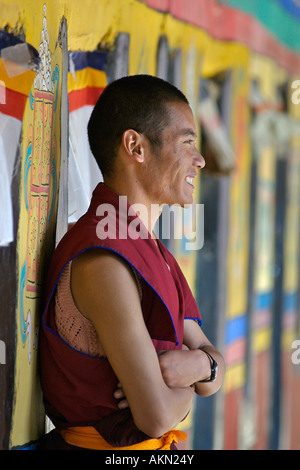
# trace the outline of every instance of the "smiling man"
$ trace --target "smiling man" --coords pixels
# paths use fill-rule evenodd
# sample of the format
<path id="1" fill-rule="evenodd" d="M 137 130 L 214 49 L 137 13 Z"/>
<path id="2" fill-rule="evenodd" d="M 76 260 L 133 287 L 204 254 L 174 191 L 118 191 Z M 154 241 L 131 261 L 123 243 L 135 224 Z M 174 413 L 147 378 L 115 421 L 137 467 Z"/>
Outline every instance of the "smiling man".
<path id="1" fill-rule="evenodd" d="M 123 78 L 112 83 L 104 90 L 93 111 L 88 127 L 90 146 L 105 180 L 96 187 L 88 211 L 64 237 L 55 252 L 49 271 L 46 302 L 41 329 L 41 378 L 46 411 L 56 428 L 41 441 L 41 449 L 174 449 L 182 434 L 174 429 L 189 413 L 195 393 L 208 397 L 220 388 L 224 374 L 224 360 L 201 330 L 201 317 L 195 301 L 184 277 L 175 259 L 153 233 L 153 228 L 159 213 L 154 218 L 152 208 L 175 204 L 185 205 L 193 202 L 193 180 L 205 163 L 196 146 L 196 130 L 193 115 L 185 96 L 171 84 L 152 76 L 140 75 Z M 97 236 L 97 227 L 105 211 L 99 211 L 99 207 L 112 211 L 117 221 L 116 233 L 112 237 L 109 232 L 103 237 Z M 125 221 L 119 210 L 120 197 L 127 198 L 129 218 Z M 141 236 L 131 238 L 128 228 L 132 222 L 139 224 Z M 142 206 L 147 210 L 137 213 L 129 208 Z"/>

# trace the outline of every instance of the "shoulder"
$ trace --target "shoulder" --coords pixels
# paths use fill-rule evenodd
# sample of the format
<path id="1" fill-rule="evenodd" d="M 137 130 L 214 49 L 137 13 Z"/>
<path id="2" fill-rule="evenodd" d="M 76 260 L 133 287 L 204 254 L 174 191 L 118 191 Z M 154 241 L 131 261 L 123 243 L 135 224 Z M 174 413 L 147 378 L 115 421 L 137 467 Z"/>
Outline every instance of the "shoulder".
<path id="1" fill-rule="evenodd" d="M 74 258 L 72 262 L 72 266 L 74 270 L 84 272 L 99 270 L 102 272 L 103 267 L 111 267 L 115 269 L 129 269 L 128 263 L 119 255 L 115 252 L 109 249 L 94 247 L 96 248 L 90 248 L 84 251 Z"/>
<path id="2" fill-rule="evenodd" d="M 102 249 L 89 249 L 77 257 L 72 261 L 71 282 L 71 291 L 78 308 L 83 313 L 89 318 L 91 313 L 98 310 L 99 305 L 108 305 L 109 301 L 117 305 L 122 298 L 124 303 L 129 294 L 130 298 L 139 301 L 139 294 L 135 278 L 132 270 L 129 264 L 120 256 L 108 250 Z"/>

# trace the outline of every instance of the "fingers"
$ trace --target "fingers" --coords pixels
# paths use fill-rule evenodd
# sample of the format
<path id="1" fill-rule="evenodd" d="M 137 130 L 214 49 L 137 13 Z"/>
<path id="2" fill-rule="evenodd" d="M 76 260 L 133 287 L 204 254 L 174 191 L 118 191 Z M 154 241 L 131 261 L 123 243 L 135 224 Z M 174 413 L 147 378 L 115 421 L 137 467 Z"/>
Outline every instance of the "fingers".
<path id="1" fill-rule="evenodd" d="M 114 397 L 118 400 L 119 400 L 118 404 L 118 408 L 121 409 L 127 408 L 129 406 L 125 396 L 125 394 L 120 383 L 118 383 L 117 386 L 118 387 L 115 391 L 114 393 Z"/>
<path id="2" fill-rule="evenodd" d="M 118 399 L 124 398 L 125 396 L 124 392 L 121 386 L 118 385 L 118 388 L 115 390 L 114 395 L 115 398 Z"/>

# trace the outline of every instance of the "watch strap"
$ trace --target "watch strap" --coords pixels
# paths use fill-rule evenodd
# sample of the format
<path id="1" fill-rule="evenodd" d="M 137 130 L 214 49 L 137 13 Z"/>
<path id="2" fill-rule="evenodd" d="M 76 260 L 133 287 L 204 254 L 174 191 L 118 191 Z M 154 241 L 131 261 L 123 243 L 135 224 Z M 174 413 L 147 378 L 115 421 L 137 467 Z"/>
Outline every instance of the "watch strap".
<path id="1" fill-rule="evenodd" d="M 211 373 L 210 377 L 202 380 L 197 381 L 200 383 L 211 382 L 212 382 L 216 379 L 217 375 L 218 364 L 217 363 L 213 357 L 206 351 L 203 348 L 202 351 L 206 354 L 209 359 L 211 367 Z"/>

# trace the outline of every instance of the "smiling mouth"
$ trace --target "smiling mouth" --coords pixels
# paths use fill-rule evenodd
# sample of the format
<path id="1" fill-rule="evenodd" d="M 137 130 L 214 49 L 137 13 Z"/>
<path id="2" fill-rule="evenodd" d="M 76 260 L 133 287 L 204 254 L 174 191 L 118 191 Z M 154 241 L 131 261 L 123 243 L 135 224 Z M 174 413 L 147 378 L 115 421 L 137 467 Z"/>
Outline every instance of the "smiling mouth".
<path id="1" fill-rule="evenodd" d="M 191 177 L 187 176 L 185 179 L 186 182 L 192 186 L 193 186 L 193 177 Z"/>

